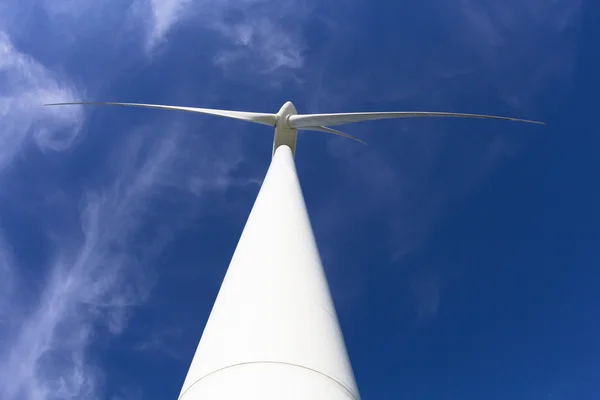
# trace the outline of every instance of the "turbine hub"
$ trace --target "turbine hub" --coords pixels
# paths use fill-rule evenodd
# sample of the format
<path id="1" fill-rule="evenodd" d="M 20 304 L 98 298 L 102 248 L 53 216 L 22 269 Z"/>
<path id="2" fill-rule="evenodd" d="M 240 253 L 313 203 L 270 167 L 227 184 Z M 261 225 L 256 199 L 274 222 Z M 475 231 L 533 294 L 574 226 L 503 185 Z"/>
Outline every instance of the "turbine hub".
<path id="1" fill-rule="evenodd" d="M 290 147 L 293 155 L 295 153 L 297 134 L 297 129 L 290 126 L 288 120 L 291 115 L 296 115 L 297 111 L 292 102 L 289 101 L 284 104 L 276 115 L 275 132 L 273 146 L 273 155 L 278 147 L 284 145 Z"/>
<path id="2" fill-rule="evenodd" d="M 289 116 L 298 114 L 295 107 L 291 101 L 287 101 L 280 109 L 276 115 L 277 116 L 276 125 L 278 127 L 286 128 L 290 128 L 288 121 Z"/>

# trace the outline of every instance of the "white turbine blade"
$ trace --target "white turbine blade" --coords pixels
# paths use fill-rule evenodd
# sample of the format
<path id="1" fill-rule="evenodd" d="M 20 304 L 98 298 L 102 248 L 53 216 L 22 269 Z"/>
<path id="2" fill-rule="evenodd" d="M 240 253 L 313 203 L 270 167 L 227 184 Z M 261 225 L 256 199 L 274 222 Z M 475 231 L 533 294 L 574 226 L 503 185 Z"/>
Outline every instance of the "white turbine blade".
<path id="1" fill-rule="evenodd" d="M 107 105 L 124 106 L 163 109 L 205 114 L 237 119 L 271 126 L 275 126 L 276 119 L 276 115 L 274 114 L 247 112 L 234 111 L 202 108 L 163 105 L 136 103 L 110 102 L 67 102 L 65 103 L 60 103 L 44 104 L 44 106 L 69 105 Z"/>
<path id="2" fill-rule="evenodd" d="M 447 117 L 470 118 L 493 119 L 513 121 L 540 124 L 545 124 L 542 122 L 497 116 L 473 114 L 442 112 L 371 112 L 367 113 L 349 113 L 317 114 L 291 115 L 288 120 L 289 124 L 294 128 L 301 129 L 308 127 L 321 126 L 327 125 L 332 126 L 358 122 L 376 120 L 398 118 L 425 117 Z"/>
<path id="3" fill-rule="evenodd" d="M 358 142 L 363 144 L 366 145 L 367 143 L 358 138 L 340 131 L 336 130 L 324 126 L 320 126 L 318 127 L 307 127 L 299 128 L 302 130 L 315 131 L 328 133 L 341 136 Z"/>

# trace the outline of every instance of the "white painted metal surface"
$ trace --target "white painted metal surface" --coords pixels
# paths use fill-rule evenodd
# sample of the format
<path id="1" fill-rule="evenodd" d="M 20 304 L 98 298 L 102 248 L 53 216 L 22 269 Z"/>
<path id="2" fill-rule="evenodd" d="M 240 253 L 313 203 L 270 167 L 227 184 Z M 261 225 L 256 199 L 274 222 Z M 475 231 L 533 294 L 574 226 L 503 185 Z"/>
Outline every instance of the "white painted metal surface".
<path id="1" fill-rule="evenodd" d="M 297 176 L 291 149 L 285 145 L 277 147 L 267 174 L 232 259 L 192 362 L 180 394 L 179 400 L 278 400 L 287 399 L 338 400 L 359 399 L 358 391 L 311 227 Z"/>

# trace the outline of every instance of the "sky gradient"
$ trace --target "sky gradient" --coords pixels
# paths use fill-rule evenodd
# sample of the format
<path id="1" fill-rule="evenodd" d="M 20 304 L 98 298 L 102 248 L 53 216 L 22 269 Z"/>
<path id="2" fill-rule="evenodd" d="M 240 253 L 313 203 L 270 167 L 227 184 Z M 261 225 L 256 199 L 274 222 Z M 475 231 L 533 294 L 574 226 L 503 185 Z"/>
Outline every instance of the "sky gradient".
<path id="1" fill-rule="evenodd" d="M 42 103 L 81 100 L 142 102 L 276 113 L 284 102 L 291 99 L 300 113 L 370 111 L 446 111 L 503 115 L 546 121 L 546 127 L 497 121 L 424 119 L 368 122 L 349 126 L 343 130 L 366 141 L 369 146 L 316 132 L 300 132 L 296 159 L 298 172 L 362 398 L 425 400 L 595 400 L 600 398 L 600 187 L 600 140 L 597 125 L 600 59 L 600 5 L 587 0 L 461 0 L 412 2 L 281 0 L 102 0 L 4 0 L 0 6 L 0 400 L 96 399 L 101 400 L 176 399 L 229 261 L 270 161 L 273 131 L 266 127 L 205 116 L 154 110 L 79 107 L 41 108 Z"/>

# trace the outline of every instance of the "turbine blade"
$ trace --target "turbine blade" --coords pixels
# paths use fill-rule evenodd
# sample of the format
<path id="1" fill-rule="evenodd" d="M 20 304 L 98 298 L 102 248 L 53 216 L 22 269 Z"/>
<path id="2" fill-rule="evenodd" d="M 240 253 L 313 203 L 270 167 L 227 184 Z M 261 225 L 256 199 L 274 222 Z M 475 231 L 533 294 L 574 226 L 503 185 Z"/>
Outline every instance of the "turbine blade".
<path id="1" fill-rule="evenodd" d="M 234 111 L 202 108 L 163 105 L 136 103 L 110 102 L 68 102 L 64 103 L 60 103 L 44 104 L 44 106 L 69 105 L 105 105 L 126 106 L 148 108 L 164 109 L 212 115 L 247 121 L 271 126 L 275 126 L 276 118 L 276 114 L 274 114 Z"/>
<path id="2" fill-rule="evenodd" d="M 494 119 L 539 124 L 544 124 L 543 122 L 498 116 L 474 114 L 443 112 L 369 112 L 367 113 L 351 113 L 291 115 L 288 120 L 289 124 L 293 127 L 298 129 L 302 129 L 306 127 L 327 125 L 332 126 L 345 124 L 372 120 L 376 120 L 398 118 L 425 117 L 448 117 L 471 118 Z"/>
<path id="3" fill-rule="evenodd" d="M 337 130 L 333 129 L 323 126 L 318 126 L 320 127 L 307 127 L 299 128 L 302 130 L 315 131 L 328 133 L 341 136 L 358 142 L 363 144 L 366 145 L 367 143 L 356 137 Z"/>

